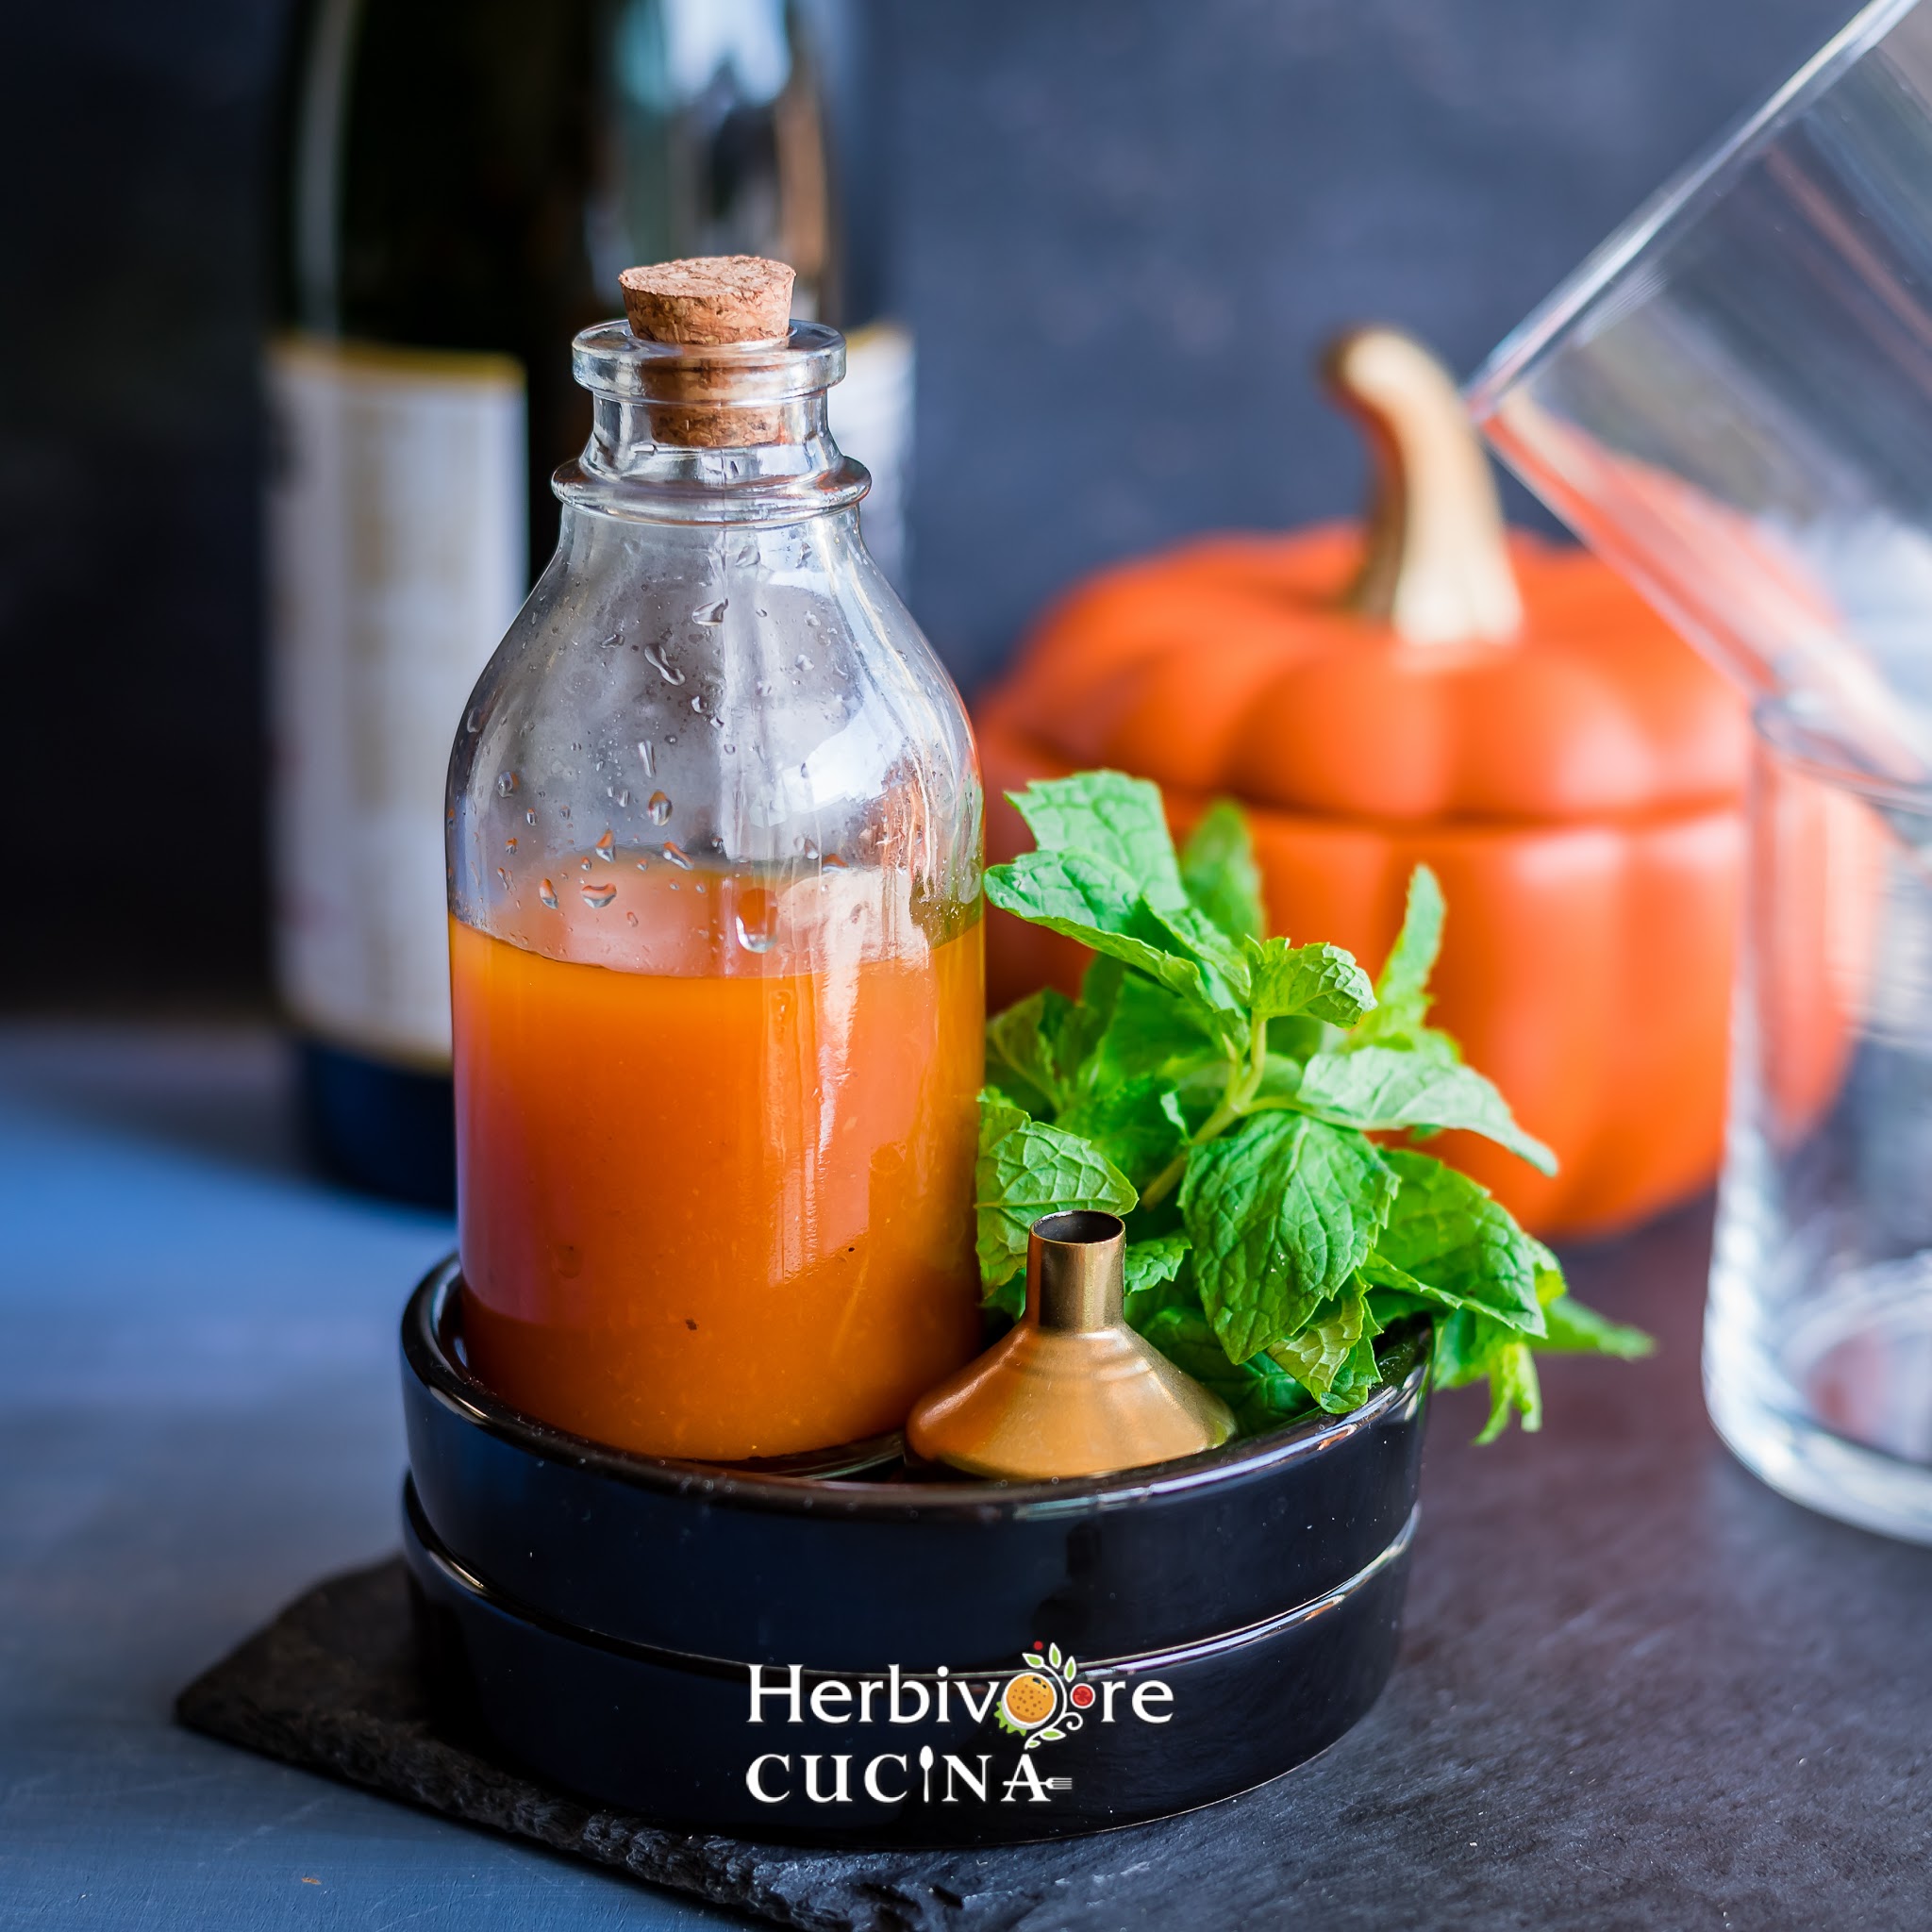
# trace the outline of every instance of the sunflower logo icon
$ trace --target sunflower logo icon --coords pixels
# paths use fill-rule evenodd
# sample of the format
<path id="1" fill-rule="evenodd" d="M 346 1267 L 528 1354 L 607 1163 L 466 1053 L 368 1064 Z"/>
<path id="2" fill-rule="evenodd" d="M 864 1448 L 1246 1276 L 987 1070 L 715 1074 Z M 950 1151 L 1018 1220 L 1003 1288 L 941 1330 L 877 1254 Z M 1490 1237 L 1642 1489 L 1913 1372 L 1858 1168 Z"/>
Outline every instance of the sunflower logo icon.
<path id="1" fill-rule="evenodd" d="M 1075 1658 L 1063 1655 L 1057 1644 L 1037 1643 L 1021 1657 L 1022 1669 L 1004 1685 L 996 1707 L 997 1722 L 1009 1733 L 1024 1737 L 1026 1751 L 1061 1739 L 1082 1726 L 1083 1713 L 1095 1702 L 1094 1687 L 1079 1678 Z"/>

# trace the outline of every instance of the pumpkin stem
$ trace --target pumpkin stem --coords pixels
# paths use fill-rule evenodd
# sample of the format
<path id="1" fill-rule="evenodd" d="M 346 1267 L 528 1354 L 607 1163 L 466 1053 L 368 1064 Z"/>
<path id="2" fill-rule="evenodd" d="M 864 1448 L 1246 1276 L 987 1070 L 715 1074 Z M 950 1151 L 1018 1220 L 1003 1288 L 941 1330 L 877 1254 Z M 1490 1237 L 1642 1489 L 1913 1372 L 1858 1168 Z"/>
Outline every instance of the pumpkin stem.
<path id="1" fill-rule="evenodd" d="M 1377 473 L 1363 564 L 1343 601 L 1344 607 L 1420 645 L 1509 639 L 1521 628 L 1522 604 L 1507 555 L 1501 508 L 1490 466 L 1450 374 L 1422 344 L 1391 327 L 1370 326 L 1345 333 L 1328 345 L 1322 369 L 1334 400 L 1365 425 Z"/>

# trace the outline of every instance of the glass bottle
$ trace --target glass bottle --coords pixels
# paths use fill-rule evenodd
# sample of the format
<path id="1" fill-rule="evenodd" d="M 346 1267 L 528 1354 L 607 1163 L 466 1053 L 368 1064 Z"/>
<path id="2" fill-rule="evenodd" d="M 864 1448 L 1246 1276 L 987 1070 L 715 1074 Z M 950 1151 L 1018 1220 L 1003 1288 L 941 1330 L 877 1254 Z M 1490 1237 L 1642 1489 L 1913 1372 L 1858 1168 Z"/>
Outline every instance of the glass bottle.
<path id="1" fill-rule="evenodd" d="M 448 827 L 460 1227 L 466 1347 L 482 1378 L 525 1411 L 599 1441 L 647 1453 L 732 1460 L 826 1446 L 898 1426 L 916 1395 L 971 1357 L 980 1338 L 971 1219 L 983 1005 L 979 892 L 982 799 L 969 728 L 957 691 L 861 541 L 857 511 L 868 478 L 827 434 L 825 395 L 843 372 L 843 340 L 826 325 L 795 321 L 774 340 L 701 346 L 643 340 L 619 321 L 577 336 L 573 369 L 593 401 L 590 443 L 553 481 L 563 509 L 558 551 L 475 690 L 451 758 Z"/>
<path id="2" fill-rule="evenodd" d="M 836 411 L 840 436 L 875 477 L 864 508 L 870 544 L 891 573 L 902 555 L 899 475 L 909 441 L 911 338 L 883 316 L 885 187 L 873 142 L 882 103 L 874 26 L 847 0 L 296 0 L 277 121 L 271 333 L 263 361 L 275 458 L 267 499 L 277 976 L 298 1045 L 305 1135 L 323 1166 L 355 1184 L 447 1208 L 454 1187 L 441 813 L 446 743 L 472 684 L 557 539 L 550 472 L 584 441 L 590 410 L 562 350 L 573 333 L 607 312 L 608 290 L 626 262 L 708 251 L 781 256 L 797 273 L 796 312 L 857 332 Z"/>

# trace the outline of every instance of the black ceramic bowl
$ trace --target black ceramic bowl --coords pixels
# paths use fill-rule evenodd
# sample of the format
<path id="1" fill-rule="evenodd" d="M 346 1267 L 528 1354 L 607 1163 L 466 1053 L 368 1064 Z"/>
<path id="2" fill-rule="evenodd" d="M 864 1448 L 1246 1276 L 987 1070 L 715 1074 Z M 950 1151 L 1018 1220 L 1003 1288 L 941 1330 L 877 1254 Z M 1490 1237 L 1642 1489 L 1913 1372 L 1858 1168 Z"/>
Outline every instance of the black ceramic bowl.
<path id="1" fill-rule="evenodd" d="M 1120 1476 L 1014 1485 L 906 1480 L 884 1442 L 799 1467 L 689 1464 L 620 1453 L 538 1423 L 494 1398 L 463 1365 L 456 1262 L 423 1282 L 403 1322 L 404 1384 L 410 1461 L 404 1532 L 439 1685 L 513 1758 L 584 1795 L 671 1824 L 848 1845 L 1005 1841 L 1094 1829 L 1192 1807 L 1262 1782 L 1324 1748 L 1367 1711 L 1392 1664 L 1416 1496 L 1429 1331 L 1391 1332 L 1391 1383 L 1359 1410 Z"/>

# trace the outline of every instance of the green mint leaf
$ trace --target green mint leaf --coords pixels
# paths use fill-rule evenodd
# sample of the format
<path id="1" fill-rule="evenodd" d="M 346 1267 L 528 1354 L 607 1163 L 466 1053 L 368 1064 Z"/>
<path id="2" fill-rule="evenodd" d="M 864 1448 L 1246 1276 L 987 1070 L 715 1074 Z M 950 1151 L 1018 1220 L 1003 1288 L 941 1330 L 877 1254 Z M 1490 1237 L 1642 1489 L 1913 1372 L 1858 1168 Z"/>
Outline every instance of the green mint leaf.
<path id="1" fill-rule="evenodd" d="M 1251 1106 L 1290 1106 L 1298 1094 L 1304 1064 L 1299 1060 L 1270 1051 L 1264 1057 L 1261 1075 Z"/>
<path id="2" fill-rule="evenodd" d="M 1095 1148 L 1079 1137 L 1035 1120 L 991 1089 L 980 1094 L 980 1139 L 975 1172 L 976 1247 L 987 1300 L 1017 1316 L 1024 1305 L 1024 1288 L 1017 1279 L 1024 1270 L 1032 1222 L 1052 1211 L 1085 1208 L 1127 1215 L 1139 1199 L 1132 1184 Z"/>
<path id="3" fill-rule="evenodd" d="M 1362 1335 L 1370 1314 L 1365 1294 L 1358 1287 L 1322 1307 L 1317 1316 L 1295 1334 L 1271 1345 L 1264 1353 L 1319 1399 L 1328 1394 Z"/>
<path id="4" fill-rule="evenodd" d="M 1255 1435 L 1307 1416 L 1315 1406 L 1307 1391 L 1264 1354 L 1239 1365 L 1230 1361 L 1201 1308 L 1172 1303 L 1156 1310 L 1141 1333 L 1172 1361 L 1224 1400 L 1233 1412 L 1241 1436 Z"/>
<path id="5" fill-rule="evenodd" d="M 1545 1174 L 1556 1172 L 1556 1158 L 1548 1148 L 1517 1126 L 1503 1097 L 1488 1079 L 1467 1067 L 1388 1045 L 1316 1054 L 1306 1063 L 1297 1104 L 1323 1119 L 1368 1131 L 1460 1128 L 1475 1132 L 1510 1150 Z"/>
<path id="6" fill-rule="evenodd" d="M 1187 1260 L 1188 1243 L 1185 1235 L 1174 1233 L 1128 1243 L 1124 1255 L 1125 1316 L 1130 1325 L 1141 1332 L 1159 1308 L 1174 1304 L 1193 1307 L 1198 1313 L 1198 1298 L 1191 1285 L 1178 1281 Z"/>
<path id="7" fill-rule="evenodd" d="M 1487 1376 L 1491 1391 L 1491 1407 L 1487 1423 L 1475 1441 L 1487 1444 L 1503 1432 L 1512 1412 L 1520 1415 L 1525 1431 L 1540 1428 L 1541 1413 L 1540 1384 L 1528 1341 L 1509 1328 L 1474 1309 L 1463 1309 L 1436 1323 L 1432 1380 L 1437 1387 L 1456 1388 Z"/>
<path id="8" fill-rule="evenodd" d="M 1267 1022 L 1265 1028 L 1268 1052 L 1274 1058 L 1294 1062 L 1295 1082 L 1298 1086 L 1301 1064 L 1328 1043 L 1329 1030 L 1323 1022 L 1307 1014 L 1290 1017 L 1277 1017 Z"/>
<path id="9" fill-rule="evenodd" d="M 1246 1006 L 1250 983 L 1249 966 L 1241 944 L 1228 938 L 1211 920 L 1191 906 L 1170 911 L 1149 908 L 1148 912 L 1174 948 L 1198 964 L 1215 1005 L 1231 1012 Z"/>
<path id="10" fill-rule="evenodd" d="M 1092 1060 L 1094 1085 L 1158 1072 L 1173 1077 L 1187 1067 L 1221 1058 L 1222 1049 L 1205 1028 L 1197 1010 L 1161 986 L 1139 974 L 1125 974 Z"/>
<path id="11" fill-rule="evenodd" d="M 1426 1282 L 1416 1279 L 1388 1260 L 1381 1251 L 1382 1236 L 1377 1236 L 1378 1246 L 1367 1256 L 1357 1273 L 1364 1286 L 1374 1290 L 1382 1290 L 1427 1304 L 1430 1307 L 1453 1309 L 1464 1306 L 1460 1298 L 1436 1289 Z"/>
<path id="12" fill-rule="evenodd" d="M 1178 1199 L 1206 1311 L 1231 1361 L 1241 1361 L 1302 1328 L 1320 1303 L 1337 1294 L 1362 1262 L 1396 1195 L 1397 1180 L 1374 1146 L 1359 1135 L 1301 1115 L 1274 1112 L 1253 1115 L 1224 1136 L 1193 1148 Z"/>
<path id="13" fill-rule="evenodd" d="M 1465 1308 L 1457 1310 L 1436 1323 L 1431 1379 L 1434 1386 L 1446 1389 L 1461 1387 L 1486 1374 L 1488 1358 L 1517 1336 L 1514 1330 L 1477 1310 Z"/>
<path id="14" fill-rule="evenodd" d="M 1425 865 L 1417 865 L 1408 883 L 1404 922 L 1375 985 L 1376 1013 L 1362 1028 L 1359 1038 L 1368 1042 L 1413 1044 L 1427 1032 L 1426 1016 L 1430 1003 L 1428 980 L 1440 952 L 1445 910 L 1443 896 L 1435 874 Z"/>
<path id="15" fill-rule="evenodd" d="M 1058 1061 L 1074 1091 L 1091 1090 L 1098 1074 L 1098 1047 L 1111 1026 L 1124 986 L 1143 986 L 1147 983 L 1128 974 L 1122 961 L 1096 954 L 1083 974 L 1078 1000 L 1065 1019 L 1058 1043 Z"/>
<path id="16" fill-rule="evenodd" d="M 1362 1270 L 1369 1282 L 1439 1299 L 1447 1307 L 1472 1308 L 1526 1335 L 1542 1336 L 1546 1323 L 1540 1288 L 1554 1260 L 1547 1249 L 1522 1230 L 1508 1211 L 1474 1180 L 1432 1157 L 1407 1149 L 1383 1149 L 1383 1158 L 1401 1182 L 1399 1194 Z"/>
<path id="17" fill-rule="evenodd" d="M 1260 939 L 1266 931 L 1266 916 L 1247 818 L 1232 800 L 1216 800 L 1196 824 L 1180 855 L 1180 874 L 1189 901 L 1231 940 Z"/>
<path id="18" fill-rule="evenodd" d="M 1372 1284 L 1368 1290 L 1369 1307 L 1380 1328 L 1386 1329 L 1396 1322 L 1416 1315 L 1427 1316 L 1432 1321 L 1445 1305 L 1431 1293 L 1414 1292 L 1391 1286 Z M 1368 1278 L 1365 1267 L 1363 1278 Z"/>
<path id="19" fill-rule="evenodd" d="M 1132 1295 L 1174 1279 L 1188 1257 L 1189 1245 L 1185 1235 L 1171 1233 L 1159 1237 L 1129 1243 L 1124 1250 L 1124 1260 L 1126 1294 Z"/>
<path id="20" fill-rule="evenodd" d="M 1187 1131 L 1172 1086 L 1158 1074 L 1142 1074 L 1080 1100 L 1059 1116 L 1056 1125 L 1091 1142 L 1138 1188 L 1142 1188 L 1170 1164 L 1187 1141 Z"/>
<path id="21" fill-rule="evenodd" d="M 1090 934 L 1127 932 L 1141 896 L 1132 876 L 1113 862 L 1086 853 L 1034 851 L 986 871 L 986 895 L 997 907 L 1031 922 L 1063 931 L 1091 943 Z"/>
<path id="22" fill-rule="evenodd" d="M 1144 895 L 1155 908 L 1174 910 L 1189 903 L 1158 786 L 1148 781 L 1104 769 L 1035 783 L 1021 791 L 1008 794 L 1043 852 L 1076 853 L 1108 861 L 1135 882 L 1133 896 Z"/>
<path id="23" fill-rule="evenodd" d="M 1260 942 L 1249 941 L 1246 950 L 1251 980 L 1251 1000 L 1255 1017 L 1268 1021 L 1304 1016 L 1342 1027 L 1353 1027 L 1376 1003 L 1367 975 L 1348 951 L 1323 943 L 1291 947 L 1286 940 L 1276 939 Z"/>
<path id="24" fill-rule="evenodd" d="M 1535 1432 L 1541 1428 L 1542 1411 L 1540 1382 L 1529 1345 L 1513 1341 L 1493 1353 L 1488 1364 L 1491 1406 L 1486 1424 L 1474 1441 L 1481 1445 L 1496 1440 L 1506 1429 L 1512 1411 L 1519 1415 L 1524 1432 Z"/>
<path id="25" fill-rule="evenodd" d="M 1381 1383 L 1380 1368 L 1375 1356 L 1374 1333 L 1366 1328 L 1336 1374 L 1328 1391 L 1317 1398 L 1323 1409 L 1331 1413 L 1345 1413 L 1360 1407 Z"/>
<path id="26" fill-rule="evenodd" d="M 1067 1104 L 1069 1081 L 1060 1062 L 1060 1046 L 1075 1009 L 1074 1004 L 1055 989 L 1043 989 L 989 1020 L 986 1038 L 987 1079 L 1029 1113 L 1054 1113 Z"/>
<path id="27" fill-rule="evenodd" d="M 1545 1335 L 1534 1344 L 1538 1353 L 1594 1353 L 1626 1360 L 1641 1358 L 1654 1353 L 1655 1340 L 1639 1328 L 1612 1322 L 1564 1292 L 1544 1307 Z"/>
<path id="28" fill-rule="evenodd" d="M 1152 977 L 1178 996 L 1206 1028 L 1220 1035 L 1231 1028 L 1240 1004 L 1234 990 L 1205 970 L 1196 947 L 1139 895 L 1132 878 L 1110 861 L 1082 853 L 1036 851 L 986 872 L 985 893 L 993 905 L 1031 923 L 1070 937 Z M 1175 918 L 1188 916 L 1192 909 L 1182 908 Z"/>
<path id="29" fill-rule="evenodd" d="M 1568 1291 L 1560 1261 L 1554 1252 L 1541 1241 L 1525 1234 L 1524 1238 L 1530 1245 L 1535 1255 L 1538 1271 L 1537 1291 L 1540 1303 L 1545 1307 Z"/>

